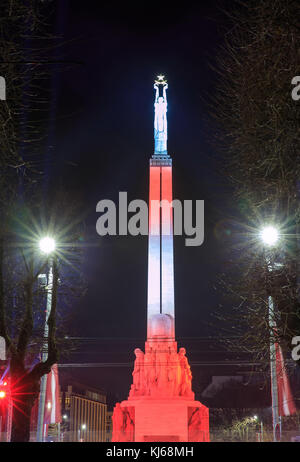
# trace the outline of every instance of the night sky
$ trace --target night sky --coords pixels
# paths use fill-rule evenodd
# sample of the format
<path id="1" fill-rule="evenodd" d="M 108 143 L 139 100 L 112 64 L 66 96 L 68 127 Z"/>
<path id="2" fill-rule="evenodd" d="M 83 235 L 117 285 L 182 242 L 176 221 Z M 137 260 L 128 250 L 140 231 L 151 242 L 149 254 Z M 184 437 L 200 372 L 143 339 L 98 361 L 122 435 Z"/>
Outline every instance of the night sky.
<path id="1" fill-rule="evenodd" d="M 73 324 L 70 328 L 70 336 L 99 338 L 96 343 L 82 343 L 79 352 L 60 362 L 109 362 L 128 363 L 134 360 L 133 349 L 142 346 L 146 336 L 147 267 L 147 237 L 99 237 L 96 232 L 96 204 L 101 198 L 117 201 L 119 191 L 128 191 L 128 201 L 137 198 L 147 200 L 149 184 L 149 159 L 153 152 L 153 80 L 160 72 L 168 78 L 168 150 L 173 160 L 173 180 L 174 198 L 205 200 L 205 241 L 201 247 L 185 247 L 183 237 L 174 237 L 176 336 L 180 346 L 185 346 L 190 360 L 197 361 L 201 354 L 201 343 L 194 342 L 217 332 L 208 325 L 213 320 L 211 315 L 222 301 L 222 294 L 214 289 L 218 274 L 222 269 L 226 242 L 223 230 L 226 225 L 229 203 L 225 181 L 217 172 L 218 154 L 210 142 L 215 129 L 208 117 L 207 99 L 215 89 L 215 75 L 210 66 L 223 39 L 221 30 L 224 20 L 215 1 L 177 7 L 162 3 L 141 2 L 138 7 L 125 3 L 121 6 L 114 2 L 72 1 L 61 0 L 57 5 L 55 31 L 62 35 L 64 44 L 60 52 L 65 60 L 79 63 L 69 67 L 53 79 L 55 106 L 52 123 L 49 176 L 82 200 L 85 212 L 84 251 L 83 272 L 88 284 L 88 292 L 72 307 Z M 116 368 L 68 369 L 68 373 L 75 374 L 81 381 L 117 393 L 118 399 L 125 399 L 129 390 L 132 366 Z M 194 388 L 201 382 L 201 371 L 194 369 Z"/>

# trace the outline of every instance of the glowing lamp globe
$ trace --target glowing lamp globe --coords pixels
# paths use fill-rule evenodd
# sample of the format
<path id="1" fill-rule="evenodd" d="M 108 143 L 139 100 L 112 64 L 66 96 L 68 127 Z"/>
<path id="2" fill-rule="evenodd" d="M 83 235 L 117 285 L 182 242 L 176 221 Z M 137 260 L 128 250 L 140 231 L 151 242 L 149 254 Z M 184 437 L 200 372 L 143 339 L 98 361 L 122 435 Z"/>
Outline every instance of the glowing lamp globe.
<path id="1" fill-rule="evenodd" d="M 40 249 L 43 253 L 48 254 L 52 253 L 55 249 L 55 242 L 53 238 L 49 237 L 45 237 L 40 240 L 39 245 Z"/>
<path id="2" fill-rule="evenodd" d="M 268 226 L 268 227 L 263 228 L 260 234 L 260 236 L 264 244 L 271 246 L 275 244 L 278 241 L 279 237 L 279 233 L 277 229 L 272 226 Z"/>
<path id="3" fill-rule="evenodd" d="M 4 391 L 0 391 L 0 399 L 2 399 L 6 397 L 6 392 Z"/>

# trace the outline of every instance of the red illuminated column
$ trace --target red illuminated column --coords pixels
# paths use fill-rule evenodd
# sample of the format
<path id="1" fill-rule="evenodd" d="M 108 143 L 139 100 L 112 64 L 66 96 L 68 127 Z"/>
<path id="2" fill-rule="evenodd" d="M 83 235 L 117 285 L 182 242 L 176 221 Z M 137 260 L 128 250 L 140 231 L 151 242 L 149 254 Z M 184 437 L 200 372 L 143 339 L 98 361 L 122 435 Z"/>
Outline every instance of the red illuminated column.
<path id="1" fill-rule="evenodd" d="M 148 330 L 149 328 L 149 322 L 151 317 L 160 313 L 161 297 L 161 273 L 160 250 L 160 215 L 159 208 L 161 185 L 161 168 L 158 166 L 150 166 L 150 177 L 149 200 L 149 228 L 148 251 Z"/>

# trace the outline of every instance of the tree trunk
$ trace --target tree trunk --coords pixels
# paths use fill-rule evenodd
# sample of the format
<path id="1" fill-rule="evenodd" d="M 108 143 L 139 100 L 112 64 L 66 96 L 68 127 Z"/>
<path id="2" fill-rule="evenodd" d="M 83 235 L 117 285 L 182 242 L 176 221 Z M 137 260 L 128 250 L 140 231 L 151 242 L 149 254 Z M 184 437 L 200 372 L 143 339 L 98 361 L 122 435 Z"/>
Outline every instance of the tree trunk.
<path id="1" fill-rule="evenodd" d="M 28 442 L 30 438 L 30 434 L 31 412 L 34 404 L 39 395 L 40 381 L 38 380 L 33 381 L 26 373 L 21 376 L 14 375 L 12 378 L 12 399 L 13 403 L 12 420 L 11 442 Z"/>
<path id="2" fill-rule="evenodd" d="M 33 405 L 31 398 L 26 398 L 22 403 L 22 413 L 14 403 L 13 409 L 12 422 L 11 442 L 29 442 L 30 436 L 30 422 L 31 412 Z"/>

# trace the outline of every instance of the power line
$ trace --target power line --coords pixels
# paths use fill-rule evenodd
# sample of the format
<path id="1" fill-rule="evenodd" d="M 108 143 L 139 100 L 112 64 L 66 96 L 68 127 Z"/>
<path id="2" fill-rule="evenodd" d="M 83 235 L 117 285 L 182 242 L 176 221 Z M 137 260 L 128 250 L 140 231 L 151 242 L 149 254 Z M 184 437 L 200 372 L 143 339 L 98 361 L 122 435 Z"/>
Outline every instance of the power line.
<path id="1" fill-rule="evenodd" d="M 87 363 L 62 363 L 57 365 L 61 368 L 86 368 L 90 367 L 90 368 L 113 367 L 128 367 L 132 368 L 134 364 L 133 362 L 124 362 L 120 363 L 114 362 L 103 362 L 93 363 L 89 362 Z M 201 367 L 210 366 L 252 366 L 261 366 L 265 361 L 258 362 L 240 361 L 223 361 L 207 362 L 203 362 L 190 362 L 190 365 L 194 367 L 201 366 Z"/>

